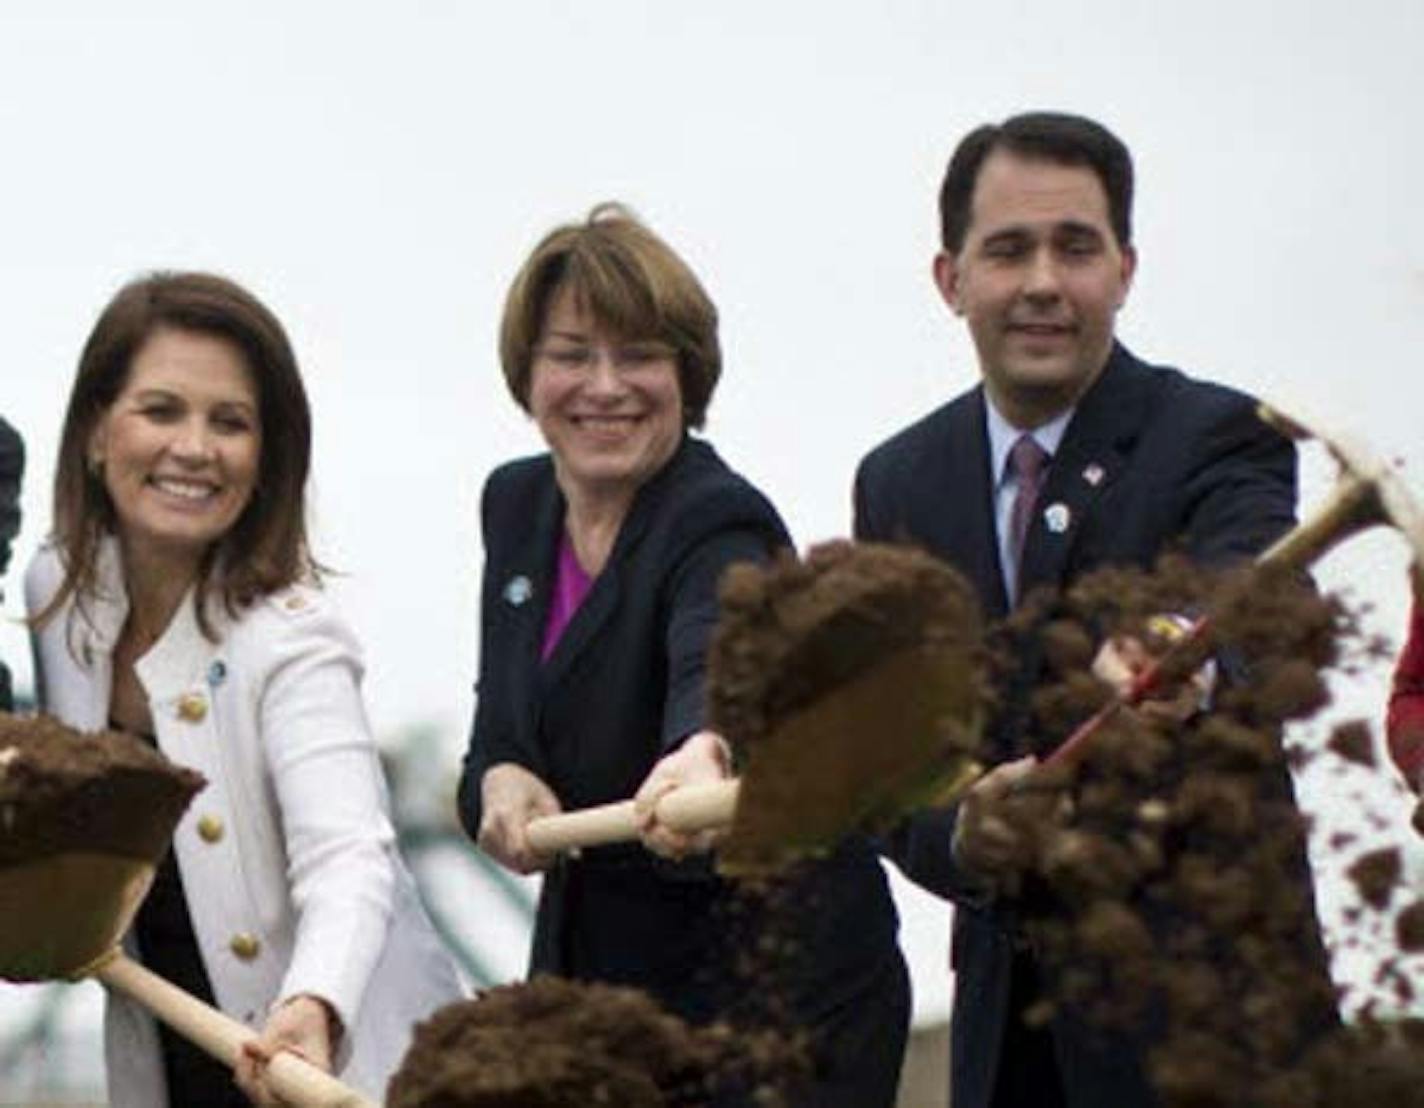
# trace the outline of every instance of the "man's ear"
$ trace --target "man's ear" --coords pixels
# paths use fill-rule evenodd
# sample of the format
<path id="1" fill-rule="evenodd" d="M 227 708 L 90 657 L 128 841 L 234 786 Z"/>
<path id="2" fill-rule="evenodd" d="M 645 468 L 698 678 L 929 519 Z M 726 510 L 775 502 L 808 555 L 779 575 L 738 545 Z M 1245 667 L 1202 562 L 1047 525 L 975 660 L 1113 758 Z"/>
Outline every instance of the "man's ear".
<path id="1" fill-rule="evenodd" d="M 1134 246 L 1129 245 L 1121 249 L 1122 258 L 1120 273 L 1120 292 L 1116 306 L 1120 308 L 1125 304 L 1132 285 L 1137 266 L 1137 253 Z"/>
<path id="2" fill-rule="evenodd" d="M 962 314 L 959 299 L 958 281 L 959 277 L 959 268 L 953 255 L 946 251 L 940 251 L 935 256 L 933 264 L 933 279 L 936 286 L 945 302 L 956 315 Z"/>

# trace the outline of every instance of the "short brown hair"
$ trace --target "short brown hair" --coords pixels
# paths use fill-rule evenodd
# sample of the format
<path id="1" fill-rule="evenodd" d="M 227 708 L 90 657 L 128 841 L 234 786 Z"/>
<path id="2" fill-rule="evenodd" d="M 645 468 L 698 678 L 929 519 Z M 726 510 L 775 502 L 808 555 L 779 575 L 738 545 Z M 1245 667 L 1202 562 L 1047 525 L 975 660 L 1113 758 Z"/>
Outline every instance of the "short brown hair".
<path id="1" fill-rule="evenodd" d="M 320 570 L 308 552 L 305 515 L 305 486 L 310 464 L 311 432 L 310 410 L 293 349 L 277 317 L 252 294 L 227 278 L 201 272 L 155 272 L 126 283 L 102 311 L 83 348 L 66 412 L 55 475 L 52 538 L 64 559 L 65 575 L 61 587 L 34 621 L 43 624 L 72 595 L 87 599 L 95 586 L 96 558 L 102 537 L 116 529 L 116 513 L 101 475 L 90 471 L 89 448 L 97 424 L 126 386 L 134 356 L 155 332 L 165 329 L 209 335 L 231 342 L 242 354 L 256 386 L 262 431 L 258 475 L 250 500 L 230 530 L 216 542 L 203 559 L 195 603 L 205 631 L 210 633 L 205 614 L 207 593 L 217 592 L 231 616 L 251 601 L 300 580 L 317 581 Z"/>
<path id="2" fill-rule="evenodd" d="M 999 124 L 984 124 L 962 139 L 949 161 L 940 192 L 941 239 L 944 250 L 957 256 L 963 247 L 971 219 L 972 198 L 980 170 L 990 154 L 1000 149 L 1022 158 L 1044 160 L 1062 165 L 1087 167 L 1098 177 L 1107 199 L 1110 224 L 1120 247 L 1131 246 L 1134 176 L 1131 155 L 1125 144 L 1105 126 L 1087 117 L 1059 112 L 1036 111 L 1019 114 Z"/>
<path id="3" fill-rule="evenodd" d="M 520 269 L 507 294 L 500 332 L 500 357 L 507 384 L 515 400 L 528 412 L 532 360 L 554 292 L 567 287 L 594 319 L 618 335 L 632 339 L 653 338 L 667 343 L 676 351 L 685 427 L 701 428 L 721 371 L 717 309 L 692 271 L 680 256 L 622 205 L 606 202 L 595 207 L 584 222 L 561 225 L 543 238 Z"/>

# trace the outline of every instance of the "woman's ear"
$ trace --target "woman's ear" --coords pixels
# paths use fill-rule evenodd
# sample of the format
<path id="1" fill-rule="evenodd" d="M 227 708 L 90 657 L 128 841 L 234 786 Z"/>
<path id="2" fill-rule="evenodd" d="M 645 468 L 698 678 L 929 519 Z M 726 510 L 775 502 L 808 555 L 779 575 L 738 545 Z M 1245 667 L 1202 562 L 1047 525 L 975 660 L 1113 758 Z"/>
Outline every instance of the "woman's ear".
<path id="1" fill-rule="evenodd" d="M 99 417 L 90 435 L 86 450 L 86 467 L 91 475 L 98 476 L 102 474 L 107 452 L 107 413 Z"/>

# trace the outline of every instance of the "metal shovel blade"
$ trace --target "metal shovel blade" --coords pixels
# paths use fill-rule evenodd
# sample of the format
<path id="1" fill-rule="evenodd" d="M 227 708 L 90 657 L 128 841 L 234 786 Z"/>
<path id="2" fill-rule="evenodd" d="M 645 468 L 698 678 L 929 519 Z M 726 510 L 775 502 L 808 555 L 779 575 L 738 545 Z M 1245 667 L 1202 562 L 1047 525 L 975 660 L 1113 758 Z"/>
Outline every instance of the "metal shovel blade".
<path id="1" fill-rule="evenodd" d="M 89 853 L 64 853 L 0 869 L 0 977 L 16 982 L 82 978 L 119 942 L 152 884 L 153 865 L 120 855 Z"/>

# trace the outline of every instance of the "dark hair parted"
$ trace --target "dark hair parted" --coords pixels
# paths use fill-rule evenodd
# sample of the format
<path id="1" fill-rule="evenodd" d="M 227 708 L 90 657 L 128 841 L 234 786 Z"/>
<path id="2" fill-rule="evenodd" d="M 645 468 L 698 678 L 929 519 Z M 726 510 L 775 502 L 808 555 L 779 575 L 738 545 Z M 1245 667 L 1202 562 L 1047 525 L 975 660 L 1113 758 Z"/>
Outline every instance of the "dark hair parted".
<path id="1" fill-rule="evenodd" d="M 507 295 L 500 331 L 500 357 L 507 384 L 515 400 L 528 412 L 532 363 L 554 293 L 566 287 L 597 323 L 623 339 L 657 339 L 676 350 L 685 428 L 701 428 L 721 371 L 717 309 L 692 271 L 680 256 L 622 205 L 606 202 L 595 207 L 584 222 L 561 225 L 542 238 L 516 275 Z"/>
<path id="2" fill-rule="evenodd" d="M 1133 165 L 1126 145 L 1104 126 L 1083 116 L 1053 112 L 1030 112 L 1014 116 L 1000 124 L 986 124 L 974 130 L 962 140 L 950 158 L 939 196 L 942 248 L 956 256 L 963 246 L 970 222 L 973 193 L 983 163 L 994 150 L 1003 150 L 1023 158 L 1044 160 L 1071 166 L 1086 166 L 1099 178 L 1107 198 L 1110 224 L 1120 247 L 1130 246 L 1133 191 Z"/>
<path id="3" fill-rule="evenodd" d="M 301 580 L 317 581 L 320 574 L 307 545 L 304 490 L 310 466 L 311 414 L 295 356 L 281 322 L 257 298 L 228 278 L 201 272 L 153 272 L 126 283 L 102 311 L 82 350 L 63 426 L 54 487 L 53 539 L 63 558 L 66 574 L 59 590 L 34 622 L 44 623 L 74 594 L 82 604 L 95 587 L 97 553 L 104 536 L 115 532 L 118 521 L 101 473 L 92 472 L 88 458 L 96 426 L 125 388 L 135 356 L 152 335 L 166 329 L 222 338 L 241 351 L 258 395 L 261 441 L 257 480 L 250 500 L 234 524 L 203 556 L 194 600 L 204 633 L 212 634 L 205 611 L 208 595 L 219 596 L 230 615 L 262 596 Z"/>

